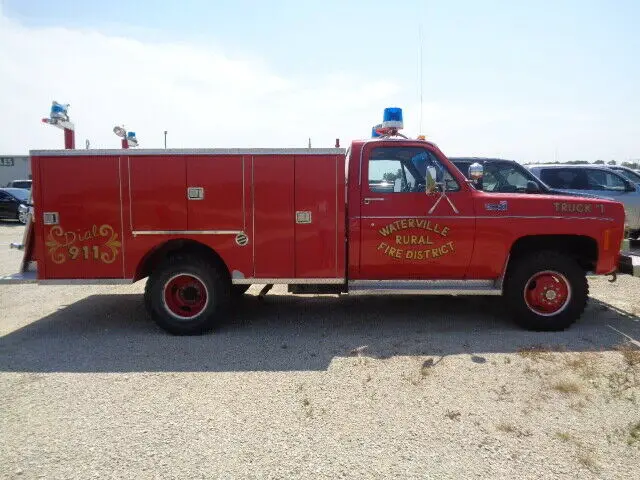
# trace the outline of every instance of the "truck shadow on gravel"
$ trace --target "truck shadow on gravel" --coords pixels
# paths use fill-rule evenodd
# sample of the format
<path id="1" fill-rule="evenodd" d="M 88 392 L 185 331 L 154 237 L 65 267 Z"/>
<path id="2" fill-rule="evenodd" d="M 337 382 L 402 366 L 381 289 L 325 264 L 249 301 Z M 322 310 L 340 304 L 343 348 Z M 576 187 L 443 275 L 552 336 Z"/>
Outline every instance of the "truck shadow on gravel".
<path id="1" fill-rule="evenodd" d="M 91 295 L 0 339 L 0 372 L 177 372 L 192 371 L 209 372 L 254 371 L 326 371 L 333 358 L 360 355 L 382 359 L 398 356 L 439 356 L 467 354 L 470 362 L 484 363 L 484 354 L 516 352 L 520 349 L 537 345 L 557 346 L 570 351 L 612 350 L 625 341 L 625 336 L 640 339 L 640 318 L 593 299 L 580 322 L 564 332 L 542 333 L 525 331 L 514 325 L 502 311 L 503 306 L 499 298 L 465 297 L 316 297 L 308 298 L 271 294 L 262 301 L 253 295 L 247 295 L 234 309 L 227 320 L 214 333 L 193 337 L 175 337 L 160 331 L 146 315 L 141 295 Z"/>

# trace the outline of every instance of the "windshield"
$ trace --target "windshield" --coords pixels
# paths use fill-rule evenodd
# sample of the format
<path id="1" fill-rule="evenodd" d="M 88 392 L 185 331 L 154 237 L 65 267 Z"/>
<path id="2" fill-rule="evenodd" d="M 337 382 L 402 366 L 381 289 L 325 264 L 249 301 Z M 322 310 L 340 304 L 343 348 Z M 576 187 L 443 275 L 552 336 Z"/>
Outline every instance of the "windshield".
<path id="1" fill-rule="evenodd" d="M 621 169 L 614 169 L 614 171 L 615 171 L 630 181 L 636 183 L 640 183 L 640 174 L 637 173 L 629 170 Z"/>
<path id="2" fill-rule="evenodd" d="M 22 201 L 26 202 L 29 198 L 29 196 L 30 192 L 28 190 L 19 188 L 7 188 L 3 190 L 10 194 Z"/>
<path id="3" fill-rule="evenodd" d="M 31 182 L 29 181 L 15 181 L 11 183 L 11 185 L 13 188 L 24 189 L 30 189 L 31 187 Z"/>

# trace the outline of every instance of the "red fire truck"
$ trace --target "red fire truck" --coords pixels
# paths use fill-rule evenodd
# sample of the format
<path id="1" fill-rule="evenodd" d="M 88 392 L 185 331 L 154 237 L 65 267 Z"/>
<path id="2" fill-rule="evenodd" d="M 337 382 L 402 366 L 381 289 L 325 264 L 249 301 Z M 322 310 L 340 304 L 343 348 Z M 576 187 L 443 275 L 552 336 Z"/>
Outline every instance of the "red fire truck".
<path id="1" fill-rule="evenodd" d="M 401 136 L 401 112 L 391 108 L 382 125 L 374 131 L 373 138 L 353 141 L 349 148 L 261 149 L 144 149 L 31 151 L 34 215 L 25 233 L 23 270 L 4 282 L 34 281 L 43 284 L 132 283 L 148 277 L 144 296 L 149 315 L 164 329 L 174 334 L 199 334 L 214 328 L 229 305 L 252 285 L 266 285 L 261 294 L 275 284 L 286 284 L 290 292 L 301 294 L 383 294 L 502 295 L 518 324 L 534 330 L 562 330 L 581 317 L 588 298 L 587 274 L 615 274 L 619 262 L 625 211 L 620 203 L 602 199 L 520 193 L 486 193 L 459 172 L 433 142 Z M 481 176 L 481 166 L 476 164 L 474 175 Z"/>

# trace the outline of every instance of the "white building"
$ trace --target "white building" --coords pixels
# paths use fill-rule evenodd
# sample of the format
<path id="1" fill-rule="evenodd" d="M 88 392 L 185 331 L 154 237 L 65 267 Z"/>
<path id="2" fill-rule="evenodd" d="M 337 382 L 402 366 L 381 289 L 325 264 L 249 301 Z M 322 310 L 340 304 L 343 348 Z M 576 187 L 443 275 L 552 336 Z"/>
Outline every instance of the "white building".
<path id="1" fill-rule="evenodd" d="M 4 155 L 0 154 L 0 187 L 5 187 L 10 181 L 17 180 L 31 179 L 31 169 L 29 156 L 25 155 Z"/>

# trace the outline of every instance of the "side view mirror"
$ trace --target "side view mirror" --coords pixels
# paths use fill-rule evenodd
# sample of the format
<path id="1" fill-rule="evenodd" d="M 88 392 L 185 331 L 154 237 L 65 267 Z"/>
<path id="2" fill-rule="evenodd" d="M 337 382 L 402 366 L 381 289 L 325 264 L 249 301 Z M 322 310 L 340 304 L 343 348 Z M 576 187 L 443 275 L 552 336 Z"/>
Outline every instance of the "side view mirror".
<path id="1" fill-rule="evenodd" d="M 538 184 L 536 182 L 532 181 L 527 181 L 525 192 L 531 194 L 540 192 L 540 188 Z"/>
<path id="2" fill-rule="evenodd" d="M 482 189 L 482 179 L 484 175 L 484 169 L 483 165 L 477 162 L 475 162 L 469 166 L 468 171 L 468 177 L 477 189 Z"/>
<path id="3" fill-rule="evenodd" d="M 476 181 L 482 178 L 484 173 L 484 169 L 482 164 L 475 162 L 469 166 L 468 172 L 468 176 L 471 180 Z"/>

